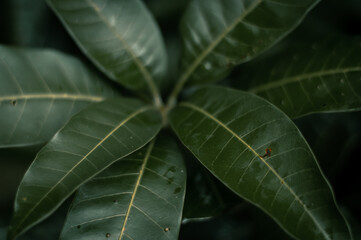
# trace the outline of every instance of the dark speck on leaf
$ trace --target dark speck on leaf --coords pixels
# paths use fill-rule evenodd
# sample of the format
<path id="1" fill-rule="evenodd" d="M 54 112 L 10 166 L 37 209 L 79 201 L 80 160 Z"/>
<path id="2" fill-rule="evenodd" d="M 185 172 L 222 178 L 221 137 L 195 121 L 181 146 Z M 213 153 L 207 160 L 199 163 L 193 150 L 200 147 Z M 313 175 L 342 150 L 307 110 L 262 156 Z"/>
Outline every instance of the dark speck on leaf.
<path id="1" fill-rule="evenodd" d="M 112 235 L 110 233 L 106 233 L 106 238 L 108 238 Z"/>
<path id="2" fill-rule="evenodd" d="M 168 184 L 172 184 L 174 180 L 174 177 L 170 177 L 172 178 L 168 178 L 167 181 Z"/>
<path id="3" fill-rule="evenodd" d="M 11 100 L 11 104 L 14 106 L 16 106 L 17 102 L 16 100 Z"/>
<path id="4" fill-rule="evenodd" d="M 82 227 L 79 225 L 76 227 L 79 229 Z"/>
<path id="5" fill-rule="evenodd" d="M 174 194 L 176 194 L 180 192 L 181 191 L 181 187 L 177 187 L 174 191 Z"/>
<path id="6" fill-rule="evenodd" d="M 113 203 L 118 203 L 118 201 L 119 200 L 115 199 L 114 198 Z"/>

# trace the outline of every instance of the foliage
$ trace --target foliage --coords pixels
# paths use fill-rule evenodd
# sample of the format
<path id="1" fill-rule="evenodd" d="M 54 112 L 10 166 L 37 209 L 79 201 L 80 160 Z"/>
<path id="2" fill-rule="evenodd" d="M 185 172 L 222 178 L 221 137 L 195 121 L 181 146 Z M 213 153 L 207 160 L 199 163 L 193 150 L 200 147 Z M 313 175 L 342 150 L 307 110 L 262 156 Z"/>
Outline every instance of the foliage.
<path id="1" fill-rule="evenodd" d="M 27 31 L 26 19 L 21 20 L 13 31 L 25 35 L 8 41 L 20 46 L 0 45 L 0 149 L 25 149 L 32 146 L 37 153 L 17 189 L 14 212 L 8 228 L 7 239 L 14 239 L 51 215 L 59 208 L 69 209 L 59 239 L 181 239 L 188 236 L 180 231 L 182 220 L 185 225 L 210 219 L 225 228 L 240 223 L 237 219 L 227 220 L 227 215 L 247 214 L 256 220 L 256 228 L 274 232 L 281 239 L 352 239 L 351 227 L 336 203 L 334 193 L 316 158 L 321 156 L 320 163 L 322 167 L 328 166 L 323 161 L 334 157 L 318 146 L 330 140 L 325 137 L 330 125 L 322 124 L 312 139 L 304 126 L 316 126 L 324 121 L 321 117 L 310 123 L 303 117 L 312 113 L 347 112 L 361 110 L 361 39 L 357 34 L 349 35 L 325 28 L 322 33 L 316 31 L 315 20 L 302 21 L 314 7 L 317 11 L 319 0 L 206 0 L 193 0 L 171 5 L 167 1 L 113 0 L 47 0 L 47 4 L 37 0 L 35 7 L 41 13 L 51 10 L 63 25 L 76 46 L 60 30 L 52 35 L 41 29 L 38 34 Z M 350 131 L 343 138 L 351 141 L 345 148 L 354 149 L 359 139 Z M 243 232 L 231 232 L 222 239 L 253 238 Z M 35 12 L 34 19 L 56 19 L 52 16 Z M 179 33 L 173 29 L 181 17 Z M 347 158 L 340 154 L 339 161 L 335 161 L 335 166 Z M 55 40 L 59 34 L 68 44 Z M 278 225 L 277 229 L 263 227 L 264 223 L 269 226 Z M 306 23 L 293 32 L 301 22 Z M 263 218 L 265 212 L 272 220 Z M 226 218 L 217 222 L 219 215 Z M 351 129 L 359 128 L 357 122 Z M 251 222 L 241 222 L 251 227 Z M 262 210 L 258 212 L 250 204 Z M 348 219 L 353 215 L 346 211 Z M 325 38 L 326 33 L 333 36 Z"/>

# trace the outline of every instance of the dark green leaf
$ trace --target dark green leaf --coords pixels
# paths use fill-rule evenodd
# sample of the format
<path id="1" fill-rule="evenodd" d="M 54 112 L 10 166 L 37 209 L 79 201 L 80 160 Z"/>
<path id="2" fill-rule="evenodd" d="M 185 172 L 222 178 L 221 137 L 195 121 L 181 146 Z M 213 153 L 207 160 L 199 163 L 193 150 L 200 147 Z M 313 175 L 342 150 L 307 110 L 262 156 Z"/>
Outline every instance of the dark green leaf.
<path id="1" fill-rule="evenodd" d="M 187 191 L 183 213 L 184 222 L 205 220 L 218 215 L 231 207 L 235 207 L 236 203 L 241 203 L 244 201 L 233 193 L 217 179 L 190 153 L 185 155 L 187 167 Z"/>
<path id="2" fill-rule="evenodd" d="M 241 196 L 262 209 L 275 219 L 289 234 L 299 239 L 351 239 L 347 224 L 341 215 L 334 201 L 333 193 L 320 170 L 313 154 L 308 145 L 294 124 L 280 111 L 266 101 L 249 93 L 217 87 L 208 87 L 195 92 L 188 101 L 183 102 L 170 113 L 170 124 L 181 140 L 206 167 L 227 186 Z M 266 150 L 270 148 L 273 150 L 267 157 Z"/>
<path id="3" fill-rule="evenodd" d="M 7 238 L 12 239 L 27 229 L 45 218 L 50 214 L 82 184 L 94 176 L 115 161 L 124 157 L 140 148 L 152 139 L 159 130 L 162 123 L 160 114 L 154 107 L 145 105 L 137 100 L 119 98 L 105 101 L 88 107 L 73 117 L 63 129 L 58 132 L 50 142 L 38 154 L 36 158 L 26 173 L 19 187 L 16 198 L 14 214 Z"/>
<path id="4" fill-rule="evenodd" d="M 9 6 L 5 10 L 12 15 L 11 21 L 7 21 L 11 28 L 11 33 L 12 43 L 18 46 L 33 46 L 35 45 L 41 47 L 45 42 L 48 38 L 48 32 L 44 31 L 46 27 L 44 26 L 49 22 L 51 15 L 47 14 L 48 8 L 45 2 L 42 0 L 25 1 L 21 0 L 11 0 Z"/>
<path id="5" fill-rule="evenodd" d="M 297 119 L 295 122 L 313 150 L 323 171 L 337 192 L 338 187 L 341 191 L 345 189 L 343 182 L 351 181 L 355 181 L 358 177 L 355 176 L 355 179 L 346 179 L 345 173 L 351 173 L 354 169 L 356 173 L 358 170 L 354 168 L 354 160 L 361 148 L 361 112 L 350 112 L 348 113 L 340 114 L 336 113 L 330 114 L 315 114 Z M 354 174 L 347 174 L 347 177 L 354 177 Z"/>
<path id="6" fill-rule="evenodd" d="M 188 177 L 187 186 L 188 184 L 183 217 L 186 222 L 193 219 L 197 220 L 204 218 L 209 218 L 217 215 L 221 213 L 225 209 L 226 205 L 225 201 L 222 196 L 217 185 L 216 185 L 212 175 L 205 170 L 196 168 L 200 172 L 194 173 Z"/>
<path id="7" fill-rule="evenodd" d="M 197 221 L 185 222 L 182 226 L 180 237 L 181 240 L 197 240 L 201 239 L 222 240 L 264 240 L 269 239 L 286 240 L 290 240 L 294 239 L 287 234 L 267 215 L 264 212 L 245 201 L 243 203 L 221 215 L 210 219 L 205 219 L 202 221 Z"/>
<path id="8" fill-rule="evenodd" d="M 285 47 L 278 53 L 262 60 L 251 63 L 243 69 L 239 81 L 249 81 L 249 91 L 265 98 L 274 104 L 291 117 L 297 117 L 314 112 L 347 111 L 361 109 L 361 38 L 355 37 L 351 39 L 331 37 L 325 41 L 313 42 L 302 42 Z"/>
<path id="9" fill-rule="evenodd" d="M 140 0 L 82 0 L 78 1 L 68 0 L 47 0 L 50 5 L 62 21 L 79 46 L 88 57 L 105 73 L 112 79 L 133 90 L 137 90 L 149 88 L 154 95 L 158 92 L 157 88 L 166 71 L 167 59 L 164 45 L 159 31 L 153 18 Z"/>
<path id="10" fill-rule="evenodd" d="M 0 148 L 5 147 L 9 147 L 39 144 L 48 141 L 66 122 L 73 115 L 90 103 L 104 100 L 105 97 L 114 95 L 109 85 L 101 81 L 101 79 L 86 68 L 81 62 L 74 58 L 55 51 L 47 50 L 41 50 L 19 49 L 8 47 L 0 46 L 0 125 L 1 129 L 0 134 Z"/>
<path id="11" fill-rule="evenodd" d="M 194 84 L 214 82 L 223 78 L 229 73 L 233 66 L 249 60 L 277 42 L 299 24 L 305 15 L 319 0 L 305 0 L 301 1 L 293 0 L 251 0 L 247 1 L 233 0 L 194 0 L 190 5 L 184 17 L 182 24 L 182 32 L 184 44 L 184 55 L 182 61 L 182 75 L 179 82 L 189 81 Z"/>
<path id="12" fill-rule="evenodd" d="M 109 234 L 108 239 L 177 239 L 181 221 L 186 179 L 185 168 L 182 157 L 177 146 L 172 138 L 162 135 L 156 141 L 152 141 L 148 146 L 129 156 L 118 161 L 88 183 L 80 188 L 69 212 L 62 234 L 61 239 L 103 239 Z"/>
<path id="13" fill-rule="evenodd" d="M 161 23 L 159 24 L 169 24 L 169 22 L 178 22 L 181 15 L 188 4 L 190 0 L 175 1 L 163 0 L 143 0 L 156 19 Z M 178 30 L 172 26 L 172 31 L 173 29 Z"/>
<path id="14" fill-rule="evenodd" d="M 18 0 L 3 0 L 4 4 L 0 12 L 4 17 L 4 14 L 10 14 L 10 16 L 6 16 L 3 21 L 12 30 L 8 32 L 1 31 L 3 35 L 10 35 L 7 37 L 11 37 L 11 42 L 7 43 L 18 46 L 49 48 L 54 48 L 58 50 L 72 53 L 73 55 L 78 54 L 78 50 L 72 39 L 66 32 L 60 22 L 52 12 L 44 0 L 34 0 L 30 1 Z M 9 6 L 5 6 L 6 2 L 9 2 Z"/>

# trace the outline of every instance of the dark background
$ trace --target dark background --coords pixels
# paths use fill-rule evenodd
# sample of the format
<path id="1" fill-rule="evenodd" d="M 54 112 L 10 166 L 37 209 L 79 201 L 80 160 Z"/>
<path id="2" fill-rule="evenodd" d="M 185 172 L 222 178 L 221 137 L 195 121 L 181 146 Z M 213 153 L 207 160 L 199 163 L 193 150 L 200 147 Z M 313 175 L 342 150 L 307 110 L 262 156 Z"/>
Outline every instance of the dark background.
<path id="1" fill-rule="evenodd" d="M 361 239 L 361 175 L 360 171 L 361 153 L 361 112 L 348 112 L 350 113 L 314 114 L 294 120 L 306 138 L 319 161 L 323 171 L 333 187 L 338 204 L 352 227 L 355 239 Z M 0 6 L 0 44 L 42 48 L 53 48 L 77 56 L 83 60 L 87 61 L 75 45 L 59 22 L 46 5 L 43 0 L 2 0 Z M 188 240 L 197 239 L 217 240 L 260 239 L 290 239 L 270 218 L 257 208 L 235 196 L 231 196 L 232 201 L 221 210 L 224 214 L 218 214 L 212 219 L 186 222 L 182 225 L 180 239 Z M 361 0 L 324 0 L 311 12 L 293 34 L 279 43 L 297 38 L 316 38 L 334 34 L 352 36 L 361 35 Z M 23 175 L 41 146 L 10 149 L 0 149 L 0 239 L 5 239 L 6 229 L 11 216 L 17 187 Z M 169 51 L 171 72 L 167 75 L 170 85 L 175 81 L 177 64 L 180 53 L 180 39 L 178 33 L 179 20 L 188 0 L 144 0 L 146 4 L 153 13 L 161 27 Z M 26 233 L 21 239 L 57 239 L 62 227 L 70 201 L 69 200 L 49 218 Z M 227 195 L 234 195 L 228 191 Z M 187 180 L 192 183 L 192 178 Z"/>

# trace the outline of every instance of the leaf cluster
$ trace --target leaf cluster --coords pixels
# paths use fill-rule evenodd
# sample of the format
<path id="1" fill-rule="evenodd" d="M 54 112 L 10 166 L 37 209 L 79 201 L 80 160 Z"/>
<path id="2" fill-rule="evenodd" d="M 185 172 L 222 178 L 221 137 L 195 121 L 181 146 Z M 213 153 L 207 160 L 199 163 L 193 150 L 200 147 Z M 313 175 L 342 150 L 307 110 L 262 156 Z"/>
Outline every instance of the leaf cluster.
<path id="1" fill-rule="evenodd" d="M 59 239 L 178 239 L 181 223 L 211 218 L 230 209 L 237 212 L 249 204 L 256 206 L 273 219 L 288 236 L 298 239 L 353 239 L 348 223 L 337 205 L 333 191 L 309 145 L 314 146 L 314 141 L 307 142 L 293 120 L 314 113 L 356 111 L 361 109 L 361 38 L 356 34 L 352 37 L 342 34 L 332 37 L 304 37 L 305 32 L 313 32 L 311 28 L 295 32 L 285 41 L 280 42 L 296 28 L 320 0 L 191 0 L 172 7 L 168 1 L 112 0 L 47 0 L 47 4 L 60 21 L 81 52 L 77 57 L 56 50 L 0 45 L 0 148 L 18 148 L 44 144 L 25 174 L 17 190 L 14 212 L 7 234 L 7 239 L 14 239 L 49 216 L 74 194 L 61 234 Z M 173 14 L 181 16 L 178 38 L 170 37 L 165 30 L 176 23 L 159 26 L 155 18 L 166 19 Z"/>

